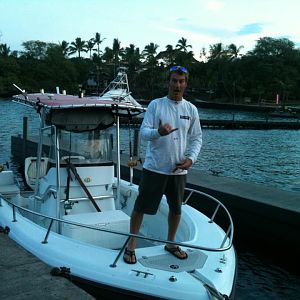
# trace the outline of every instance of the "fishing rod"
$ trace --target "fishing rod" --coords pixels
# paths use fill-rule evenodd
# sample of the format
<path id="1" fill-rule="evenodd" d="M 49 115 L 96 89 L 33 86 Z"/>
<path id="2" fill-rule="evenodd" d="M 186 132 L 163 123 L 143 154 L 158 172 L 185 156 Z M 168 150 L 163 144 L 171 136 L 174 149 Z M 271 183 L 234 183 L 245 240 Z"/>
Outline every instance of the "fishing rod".
<path id="1" fill-rule="evenodd" d="M 15 84 L 13 82 L 13 86 L 18 90 L 21 92 L 25 99 L 26 100 L 28 100 L 28 98 L 27 94 L 25 90 L 23 90 Z"/>

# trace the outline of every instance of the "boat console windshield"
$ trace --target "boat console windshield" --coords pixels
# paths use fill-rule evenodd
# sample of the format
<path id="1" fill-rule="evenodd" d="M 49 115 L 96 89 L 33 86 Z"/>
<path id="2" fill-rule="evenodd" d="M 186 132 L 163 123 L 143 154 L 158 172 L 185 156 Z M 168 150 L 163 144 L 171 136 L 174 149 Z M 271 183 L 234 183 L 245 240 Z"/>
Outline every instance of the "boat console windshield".
<path id="1" fill-rule="evenodd" d="M 113 142 L 112 137 L 112 133 L 110 128 L 106 129 L 101 130 L 97 129 L 91 131 L 81 132 L 75 132 L 60 130 L 58 137 L 60 148 L 60 162 L 61 166 L 65 165 L 66 161 L 70 162 L 76 166 L 92 166 L 111 165 L 113 164 L 112 153 L 112 148 Z M 49 161 L 51 163 L 56 163 L 55 143 L 51 142 L 50 144 Z M 54 133 L 51 137 L 51 140 L 55 138 Z"/>

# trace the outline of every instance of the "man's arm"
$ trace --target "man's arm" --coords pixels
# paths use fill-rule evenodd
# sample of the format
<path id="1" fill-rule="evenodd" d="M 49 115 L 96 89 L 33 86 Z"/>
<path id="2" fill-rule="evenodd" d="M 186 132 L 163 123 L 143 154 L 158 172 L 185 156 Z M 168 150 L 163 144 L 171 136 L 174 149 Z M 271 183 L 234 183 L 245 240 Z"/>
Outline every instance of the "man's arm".
<path id="1" fill-rule="evenodd" d="M 156 109 L 156 104 L 153 100 L 148 106 L 141 126 L 140 131 L 141 138 L 148 141 L 156 139 L 160 137 L 158 130 L 159 125 L 157 120 L 156 119 L 156 113 L 155 115 Z"/>

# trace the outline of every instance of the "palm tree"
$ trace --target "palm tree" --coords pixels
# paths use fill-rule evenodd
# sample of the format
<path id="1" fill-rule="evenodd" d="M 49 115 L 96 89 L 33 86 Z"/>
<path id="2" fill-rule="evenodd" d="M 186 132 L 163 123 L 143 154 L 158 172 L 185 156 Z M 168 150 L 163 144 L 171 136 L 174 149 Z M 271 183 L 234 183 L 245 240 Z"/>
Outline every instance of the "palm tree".
<path id="1" fill-rule="evenodd" d="M 74 43 L 73 41 L 69 47 L 69 52 L 70 54 L 74 54 L 74 53 L 78 52 L 78 56 L 80 59 L 81 55 L 81 52 L 85 52 L 89 51 L 87 49 L 86 42 L 80 39 L 82 38 L 78 37 L 74 40 L 76 41 Z"/>
<path id="2" fill-rule="evenodd" d="M 104 51 L 104 54 L 102 55 L 102 59 L 108 64 L 112 63 L 114 58 L 113 50 L 111 49 L 112 48 L 106 47 Z"/>
<path id="3" fill-rule="evenodd" d="M 159 45 L 155 44 L 151 42 L 150 44 L 146 45 L 143 51 L 142 50 L 142 55 L 143 55 L 146 61 L 146 64 L 148 64 L 152 67 L 154 67 L 157 63 L 157 58 L 156 56 Z"/>
<path id="4" fill-rule="evenodd" d="M 165 51 L 161 51 L 157 56 L 158 59 L 163 59 L 166 65 L 168 66 L 173 65 L 176 59 L 176 51 L 179 51 L 175 49 L 174 50 L 172 45 L 167 45 Z"/>
<path id="5" fill-rule="evenodd" d="M 238 47 L 234 44 L 233 43 L 231 44 L 227 47 L 227 51 L 229 55 L 233 59 L 235 59 L 241 56 L 240 51 L 240 50 L 245 47 L 244 46 L 240 46 Z"/>
<path id="6" fill-rule="evenodd" d="M 130 44 L 130 46 L 125 48 L 124 52 L 122 54 L 123 61 L 124 61 L 128 64 L 129 72 L 137 70 L 140 65 L 141 61 L 141 56 L 139 48 L 134 45 L 135 44 Z"/>
<path id="7" fill-rule="evenodd" d="M 150 81 L 145 84 L 151 84 L 149 85 L 151 93 L 151 98 L 153 98 L 154 92 L 154 83 L 159 81 L 155 78 L 157 78 L 157 72 L 155 72 L 155 67 L 156 67 L 158 63 L 158 59 L 157 50 L 159 46 L 160 45 L 155 44 L 151 42 L 150 44 L 146 45 L 143 51 L 142 50 L 142 54 L 145 59 L 145 65 L 150 68 L 149 69 L 145 71 L 151 75 L 147 77 L 150 78 Z"/>
<path id="8" fill-rule="evenodd" d="M 225 72 L 227 64 L 229 61 L 228 57 L 229 57 L 228 51 L 226 47 L 224 47 L 222 43 L 215 43 L 217 44 L 210 45 L 208 61 L 208 63 L 210 67 L 210 74 L 209 76 L 215 87 L 217 97 L 221 97 L 225 95 L 224 94 L 228 89 L 225 83 L 226 80 L 225 80 L 227 72 Z"/>
<path id="9" fill-rule="evenodd" d="M 188 44 L 187 43 L 187 39 L 186 39 L 182 37 L 178 42 L 176 46 L 176 50 L 177 50 L 176 54 L 176 58 L 175 60 L 176 64 L 187 66 L 187 67 L 195 62 L 194 55 L 192 51 L 188 51 L 188 48 L 192 48 L 192 46 Z"/>
<path id="10" fill-rule="evenodd" d="M 121 43 L 116 37 L 113 41 L 113 48 L 112 48 L 114 55 L 114 60 L 117 64 L 119 62 L 120 58 L 120 56 L 122 53 Z"/>
<path id="11" fill-rule="evenodd" d="M 63 40 L 60 44 L 59 42 L 59 45 L 62 50 L 64 57 L 67 57 L 68 55 L 69 47 L 69 43 L 67 41 Z"/>
<path id="12" fill-rule="evenodd" d="M 0 44 L 0 56 L 4 57 L 8 57 L 11 51 L 10 52 L 10 48 L 11 47 L 7 46 L 7 44 Z"/>
<path id="13" fill-rule="evenodd" d="M 182 37 L 183 38 L 179 39 L 177 44 L 176 47 L 179 51 L 182 51 L 186 53 L 189 51 L 186 49 L 191 48 L 192 48 L 192 46 L 187 44 L 187 39 L 186 39 Z"/>
<path id="14" fill-rule="evenodd" d="M 90 55 L 90 59 L 92 57 L 92 53 L 91 53 L 95 45 L 94 39 L 93 38 L 91 39 L 86 43 L 87 51 L 89 51 Z"/>
<path id="15" fill-rule="evenodd" d="M 106 38 L 101 39 L 101 34 L 97 32 L 95 35 L 95 38 L 93 38 L 94 42 L 97 46 L 97 55 L 100 56 L 100 45 L 105 39 Z"/>
<path id="16" fill-rule="evenodd" d="M 226 47 L 225 49 L 222 43 L 215 43 L 217 44 L 210 45 L 209 48 L 209 59 L 218 59 L 223 57 L 226 56 L 227 52 Z"/>
<path id="17" fill-rule="evenodd" d="M 114 66 L 114 74 L 116 74 L 116 66 L 120 64 L 120 56 L 122 56 L 123 50 L 121 47 L 121 43 L 116 37 L 113 41 L 113 49 L 112 47 Z"/>

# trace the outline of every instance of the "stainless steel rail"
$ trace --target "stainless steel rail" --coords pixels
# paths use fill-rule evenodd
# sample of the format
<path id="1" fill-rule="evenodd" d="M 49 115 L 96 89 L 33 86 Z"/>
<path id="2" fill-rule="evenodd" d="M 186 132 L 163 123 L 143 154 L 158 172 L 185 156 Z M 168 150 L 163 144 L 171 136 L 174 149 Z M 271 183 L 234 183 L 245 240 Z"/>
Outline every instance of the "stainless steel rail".
<path id="1" fill-rule="evenodd" d="M 213 223 L 216 216 L 219 211 L 220 207 L 223 209 L 227 216 L 229 221 L 229 225 L 226 234 L 222 243 L 220 247 L 222 248 L 224 245 L 228 237 L 229 237 L 230 245 L 232 245 L 234 231 L 234 227 L 232 218 L 229 212 L 226 207 L 222 204 L 223 203 L 214 197 L 206 193 L 196 190 L 188 188 L 185 188 L 185 191 L 188 191 L 189 193 L 187 197 L 183 202 L 184 206 L 189 200 L 194 193 L 201 195 L 211 200 L 217 204 L 216 208 L 213 213 L 211 217 L 209 223 Z"/>
<path id="2" fill-rule="evenodd" d="M 126 236 L 128 237 L 127 241 L 118 254 L 117 259 L 120 257 L 120 254 L 124 249 L 128 241 L 129 237 L 135 237 L 141 239 L 154 242 L 172 244 L 180 246 L 207 251 L 218 252 L 222 252 L 227 250 L 231 248 L 233 239 L 234 228 L 231 216 L 225 206 L 218 200 L 212 196 L 203 192 L 187 188 L 186 189 L 189 193 L 188 197 L 182 204 L 186 204 L 188 200 L 189 200 L 193 193 L 200 194 L 216 202 L 217 206 L 209 222 L 212 223 L 217 213 L 221 207 L 225 212 L 229 220 L 230 224 L 222 242 L 219 248 L 213 248 L 207 247 L 181 242 L 176 242 L 144 236 L 136 234 L 127 233 L 111 230 L 100 228 L 93 226 L 66 220 L 60 219 L 42 214 L 28 209 L 12 203 L 4 198 L 0 196 L 0 210 L 2 205 L 2 200 L 8 203 L 8 205 L 12 206 L 12 212 L 13 222 L 17 222 L 17 216 L 16 209 L 18 209 L 34 215 L 45 218 L 50 220 L 50 224 L 48 227 L 47 232 L 43 241 L 40 242 L 44 243 L 48 243 L 48 237 L 51 233 L 51 228 L 54 221 L 58 222 L 59 224 L 64 223 L 81 227 L 104 232 Z M 115 261 L 112 265 L 113 266 L 117 265 Z M 227 245 L 225 246 L 226 241 L 227 241 Z"/>
<path id="3" fill-rule="evenodd" d="M 88 197 L 79 197 L 77 198 L 69 198 L 68 200 L 64 199 L 61 199 L 60 202 L 65 202 L 67 201 L 72 202 L 85 201 L 89 200 L 90 201 Z M 114 198 L 114 196 L 112 195 L 104 195 L 102 196 L 93 196 L 94 200 L 102 200 Z"/>

